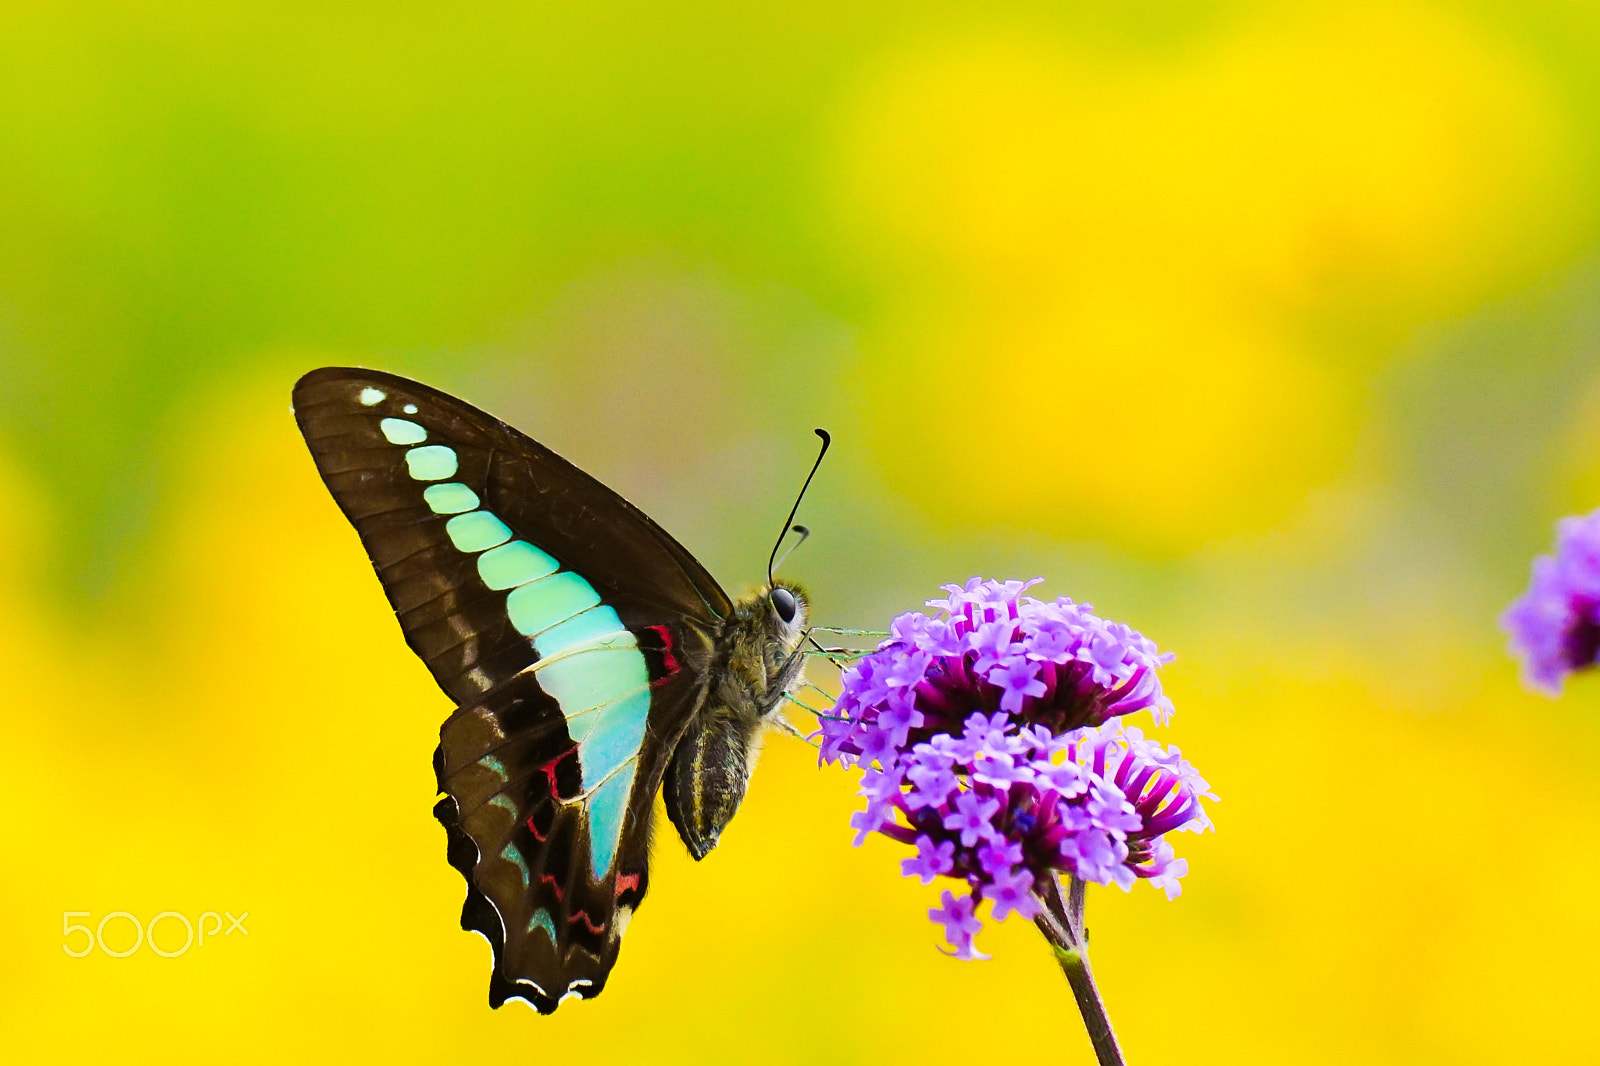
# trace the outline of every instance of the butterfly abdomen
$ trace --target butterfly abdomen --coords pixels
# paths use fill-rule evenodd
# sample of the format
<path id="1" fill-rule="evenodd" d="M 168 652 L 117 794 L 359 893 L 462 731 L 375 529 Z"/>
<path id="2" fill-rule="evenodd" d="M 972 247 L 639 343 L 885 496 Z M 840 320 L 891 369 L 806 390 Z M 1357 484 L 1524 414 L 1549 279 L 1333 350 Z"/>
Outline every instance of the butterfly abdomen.
<path id="1" fill-rule="evenodd" d="M 662 793 L 667 814 L 696 861 L 705 857 L 716 845 L 722 831 L 740 806 L 759 746 L 759 726 L 726 714 L 717 714 L 684 736 L 669 765 Z"/>
<path id="2" fill-rule="evenodd" d="M 717 644 L 718 660 L 709 672 L 717 680 L 703 708 L 684 734 L 669 763 L 663 784 L 663 800 L 669 817 L 694 858 L 699 860 L 715 848 L 722 832 L 742 803 L 766 724 L 786 693 L 800 682 L 801 658 L 795 654 L 804 626 L 805 594 L 788 585 L 797 611 L 786 620 L 775 613 L 768 590 L 740 599 L 725 624 Z"/>

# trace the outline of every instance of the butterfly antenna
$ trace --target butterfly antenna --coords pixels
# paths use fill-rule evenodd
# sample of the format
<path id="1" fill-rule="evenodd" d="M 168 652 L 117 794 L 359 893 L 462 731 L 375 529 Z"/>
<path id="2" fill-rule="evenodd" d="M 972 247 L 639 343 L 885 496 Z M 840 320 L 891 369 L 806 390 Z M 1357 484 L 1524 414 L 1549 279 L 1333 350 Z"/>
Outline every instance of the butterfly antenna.
<path id="1" fill-rule="evenodd" d="M 805 525 L 796 523 L 790 527 L 789 532 L 798 533 L 800 538 L 779 556 L 769 571 L 769 585 L 772 577 L 772 572 L 781 567 L 786 559 L 809 537 L 811 530 Z"/>
<path id="2" fill-rule="evenodd" d="M 818 427 L 814 432 L 821 438 L 822 444 L 817 457 L 784 523 L 784 527 L 769 557 L 768 574 L 768 587 L 773 585 L 773 573 L 778 562 L 778 552 L 788 534 L 793 530 L 801 533 L 801 543 L 809 534 L 809 530 L 803 526 L 791 526 L 801 501 L 824 457 L 831 443 L 831 435 L 826 431 Z"/>

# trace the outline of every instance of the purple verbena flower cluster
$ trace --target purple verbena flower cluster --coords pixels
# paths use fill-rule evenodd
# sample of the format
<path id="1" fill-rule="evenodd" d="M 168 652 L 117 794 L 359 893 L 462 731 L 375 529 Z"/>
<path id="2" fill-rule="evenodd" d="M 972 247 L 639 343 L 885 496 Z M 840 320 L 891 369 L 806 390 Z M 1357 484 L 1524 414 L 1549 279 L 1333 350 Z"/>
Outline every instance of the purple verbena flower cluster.
<path id="1" fill-rule="evenodd" d="M 942 905 L 930 911 L 959 958 L 982 958 L 974 946 L 979 901 L 989 901 L 993 920 L 1037 915 L 1047 879 L 1065 875 L 1127 889 L 1143 877 L 1175 897 L 1188 863 L 1176 857 L 1164 833 L 1211 827 L 1199 800 L 1215 796 L 1182 755 L 1123 724 L 1120 717 L 1147 707 L 1160 724 L 1172 713 L 1155 673 L 1169 659 L 1141 634 L 1093 615 L 1089 606 L 1062 599 L 1049 604 L 1021 594 L 1035 582 L 973 580 L 928 603 L 942 612 L 937 618 L 914 612 L 895 618 L 888 641 L 844 672 L 834 717 L 822 717 L 822 760 L 861 767 L 867 807 L 852 818 L 858 846 L 874 831 L 913 846 L 918 853 L 902 862 L 902 872 L 929 885 L 940 875 L 964 880 L 969 893 L 943 892 Z"/>
<path id="2" fill-rule="evenodd" d="M 975 577 L 964 586 L 946 585 L 947 598 L 927 601 L 941 616 L 910 612 L 893 619 L 890 639 L 848 671 L 836 712 L 846 723 L 823 721 L 823 757 L 852 756 L 847 762 L 869 763 L 938 734 L 960 733 L 973 710 L 1003 713 L 1058 734 L 1148 708 L 1159 725 L 1165 723 L 1173 707 L 1162 693 L 1156 669 L 1172 659 L 1132 628 L 1094 616 L 1090 606 L 1063 597 L 1050 604 L 1021 594 L 1039 581 L 983 581 Z"/>
<path id="3" fill-rule="evenodd" d="M 1600 656 L 1600 510 L 1586 516 L 1570 517 L 1559 521 L 1556 553 L 1534 559 L 1530 588 L 1501 615 L 1501 626 L 1510 633 L 1512 650 L 1523 658 L 1527 683 L 1552 695 L 1559 695 L 1566 675 L 1594 664 Z"/>

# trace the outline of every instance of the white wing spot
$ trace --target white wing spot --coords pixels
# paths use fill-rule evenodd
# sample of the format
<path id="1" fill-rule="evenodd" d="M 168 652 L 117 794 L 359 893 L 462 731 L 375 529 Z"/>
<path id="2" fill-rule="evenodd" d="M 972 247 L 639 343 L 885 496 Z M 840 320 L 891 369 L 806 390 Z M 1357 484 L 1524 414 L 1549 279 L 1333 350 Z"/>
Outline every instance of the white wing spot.
<path id="1" fill-rule="evenodd" d="M 404 413 L 409 414 L 416 414 L 418 411 L 417 405 L 408 403 L 403 408 Z"/>
<path id="2" fill-rule="evenodd" d="M 362 389 L 359 395 L 359 402 L 366 406 L 372 406 L 386 399 L 386 393 L 378 389 L 371 387 L 367 387 Z"/>

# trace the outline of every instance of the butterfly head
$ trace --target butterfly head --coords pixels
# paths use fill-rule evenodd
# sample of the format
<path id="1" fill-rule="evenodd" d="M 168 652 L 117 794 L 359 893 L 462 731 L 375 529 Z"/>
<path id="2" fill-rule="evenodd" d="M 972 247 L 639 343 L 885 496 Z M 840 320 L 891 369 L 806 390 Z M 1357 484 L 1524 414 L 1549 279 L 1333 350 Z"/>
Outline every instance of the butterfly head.
<path id="1" fill-rule="evenodd" d="M 738 598 L 723 628 L 718 645 L 725 668 L 708 704 L 716 704 L 720 693 L 723 702 L 740 709 L 737 717 L 754 723 L 775 713 L 787 693 L 800 683 L 803 656 L 798 653 L 806 632 L 809 610 L 808 596 L 799 584 L 781 579 Z"/>
<path id="2" fill-rule="evenodd" d="M 808 613 L 808 600 L 803 590 L 793 582 L 777 581 L 761 592 L 761 598 L 765 600 L 769 644 L 773 652 L 780 652 L 785 659 L 795 651 L 804 635 Z"/>

